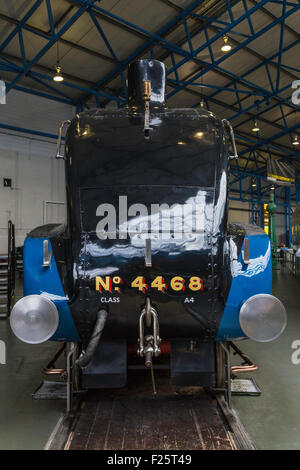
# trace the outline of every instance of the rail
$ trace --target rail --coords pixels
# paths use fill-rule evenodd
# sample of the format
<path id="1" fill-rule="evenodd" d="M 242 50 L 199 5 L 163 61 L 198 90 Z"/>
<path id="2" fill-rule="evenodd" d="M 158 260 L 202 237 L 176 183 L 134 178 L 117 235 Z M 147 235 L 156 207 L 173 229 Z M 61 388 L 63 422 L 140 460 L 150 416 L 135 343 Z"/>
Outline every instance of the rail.
<path id="1" fill-rule="evenodd" d="M 287 250 L 281 250 L 281 252 L 279 256 L 279 262 L 283 269 L 295 277 L 299 280 L 300 280 L 300 258 L 296 256 L 295 252 L 291 250 L 285 249 Z"/>

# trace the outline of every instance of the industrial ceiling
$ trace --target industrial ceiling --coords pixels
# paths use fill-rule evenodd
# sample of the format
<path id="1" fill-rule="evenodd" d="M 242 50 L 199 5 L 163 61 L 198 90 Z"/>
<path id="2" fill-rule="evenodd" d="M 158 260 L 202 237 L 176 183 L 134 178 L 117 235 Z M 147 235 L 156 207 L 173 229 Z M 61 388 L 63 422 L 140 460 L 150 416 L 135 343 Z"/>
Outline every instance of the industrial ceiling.
<path id="1" fill-rule="evenodd" d="M 126 101 L 126 77 L 128 64 L 136 58 L 155 58 L 163 61 L 167 67 L 167 87 L 168 107 L 198 107 L 203 105 L 221 117 L 229 119 L 234 127 L 238 146 L 239 159 L 232 163 L 232 171 L 236 173 L 236 181 L 247 175 L 264 175 L 268 157 L 296 162 L 300 153 L 292 143 L 299 128 L 300 105 L 292 101 L 292 84 L 300 78 L 300 51 L 299 47 L 300 1 L 211 0 L 47 0 L 0 0 L 0 76 L 6 83 L 7 94 L 14 89 L 75 106 L 78 111 L 95 106 L 123 106 Z M 58 60 L 65 81 L 58 83 L 52 81 Z M 221 50 L 226 35 L 232 50 L 225 53 Z M 260 132 L 251 131 L 256 120 Z M 28 131 L 40 133 L 28 125 Z"/>

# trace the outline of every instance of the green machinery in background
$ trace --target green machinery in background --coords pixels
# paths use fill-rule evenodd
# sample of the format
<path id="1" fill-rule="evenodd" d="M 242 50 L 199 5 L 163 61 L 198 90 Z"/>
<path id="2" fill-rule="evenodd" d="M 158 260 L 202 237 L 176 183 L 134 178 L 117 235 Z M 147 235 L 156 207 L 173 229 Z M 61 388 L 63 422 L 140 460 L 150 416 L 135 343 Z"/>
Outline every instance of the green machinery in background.
<path id="1" fill-rule="evenodd" d="M 270 199 L 270 201 L 266 208 L 266 209 L 269 214 L 269 228 L 268 232 L 270 239 L 271 243 L 272 263 L 273 268 L 277 269 L 277 244 L 276 229 L 275 216 L 277 209 L 277 207 L 274 201 L 274 194 L 275 193 L 271 192 Z"/>
<path id="2" fill-rule="evenodd" d="M 292 218 L 292 245 L 294 252 L 294 256 L 293 271 L 295 276 L 299 279 L 300 279 L 300 259 L 299 255 L 300 243 L 300 204 L 299 202 L 295 209 Z"/>

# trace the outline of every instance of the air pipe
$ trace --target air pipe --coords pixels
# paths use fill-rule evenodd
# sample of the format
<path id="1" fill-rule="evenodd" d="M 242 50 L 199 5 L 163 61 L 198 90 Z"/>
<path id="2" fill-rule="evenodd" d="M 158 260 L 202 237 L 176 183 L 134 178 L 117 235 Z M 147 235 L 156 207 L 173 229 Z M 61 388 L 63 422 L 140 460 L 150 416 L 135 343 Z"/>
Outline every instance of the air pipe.
<path id="1" fill-rule="evenodd" d="M 86 368 L 89 364 L 92 359 L 101 338 L 106 321 L 108 312 L 104 309 L 100 309 L 97 313 L 97 317 L 93 332 L 86 350 L 82 352 L 80 356 L 76 361 L 76 365 L 82 368 Z"/>

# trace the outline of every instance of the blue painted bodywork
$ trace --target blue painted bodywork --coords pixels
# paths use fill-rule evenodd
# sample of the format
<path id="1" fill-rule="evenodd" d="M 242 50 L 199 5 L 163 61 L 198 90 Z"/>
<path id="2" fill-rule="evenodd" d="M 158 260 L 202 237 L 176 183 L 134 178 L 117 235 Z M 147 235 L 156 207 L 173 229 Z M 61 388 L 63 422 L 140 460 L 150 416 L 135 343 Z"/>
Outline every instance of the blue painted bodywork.
<path id="1" fill-rule="evenodd" d="M 23 254 L 24 272 L 24 296 L 35 294 L 41 295 L 53 301 L 57 308 L 59 315 L 59 325 L 51 340 L 64 341 L 74 341 L 76 342 L 80 340 L 78 333 L 73 321 L 68 303 L 68 299 L 65 295 L 55 261 L 54 256 L 51 257 L 51 262 L 49 267 L 43 267 L 43 242 L 44 238 L 37 238 L 27 237 L 25 241 Z M 52 251 L 51 243 L 48 238 L 49 246 L 49 251 Z"/>
<path id="2" fill-rule="evenodd" d="M 246 337 L 241 328 L 239 322 L 239 311 L 243 303 L 251 296 L 261 293 L 272 294 L 272 263 L 269 237 L 265 234 L 246 235 L 249 241 L 250 260 L 249 264 L 244 264 L 242 256 L 242 252 L 244 248 L 244 242 L 238 258 L 235 255 L 236 246 L 232 240 L 230 247 L 231 253 L 231 264 L 232 282 L 216 340 L 221 341 Z"/>
<path id="3" fill-rule="evenodd" d="M 272 294 L 272 264 L 269 237 L 260 233 L 259 235 L 248 235 L 251 258 L 249 264 L 244 264 L 242 254 L 244 243 L 237 259 L 236 253 L 236 244 L 231 240 L 230 247 L 232 282 L 231 286 L 217 335 L 216 340 L 223 341 L 245 337 L 239 323 L 239 310 L 244 302 L 253 295 L 261 293 Z M 54 257 L 51 257 L 51 263 L 49 267 L 43 267 L 43 238 L 26 237 L 24 248 L 24 295 L 38 294 L 46 297 L 54 302 L 59 312 L 59 326 L 51 339 L 59 341 L 80 341 L 78 333 L 74 324 L 68 303 L 68 299 L 64 293 Z M 51 243 L 49 239 L 49 250 L 52 251 Z"/>

